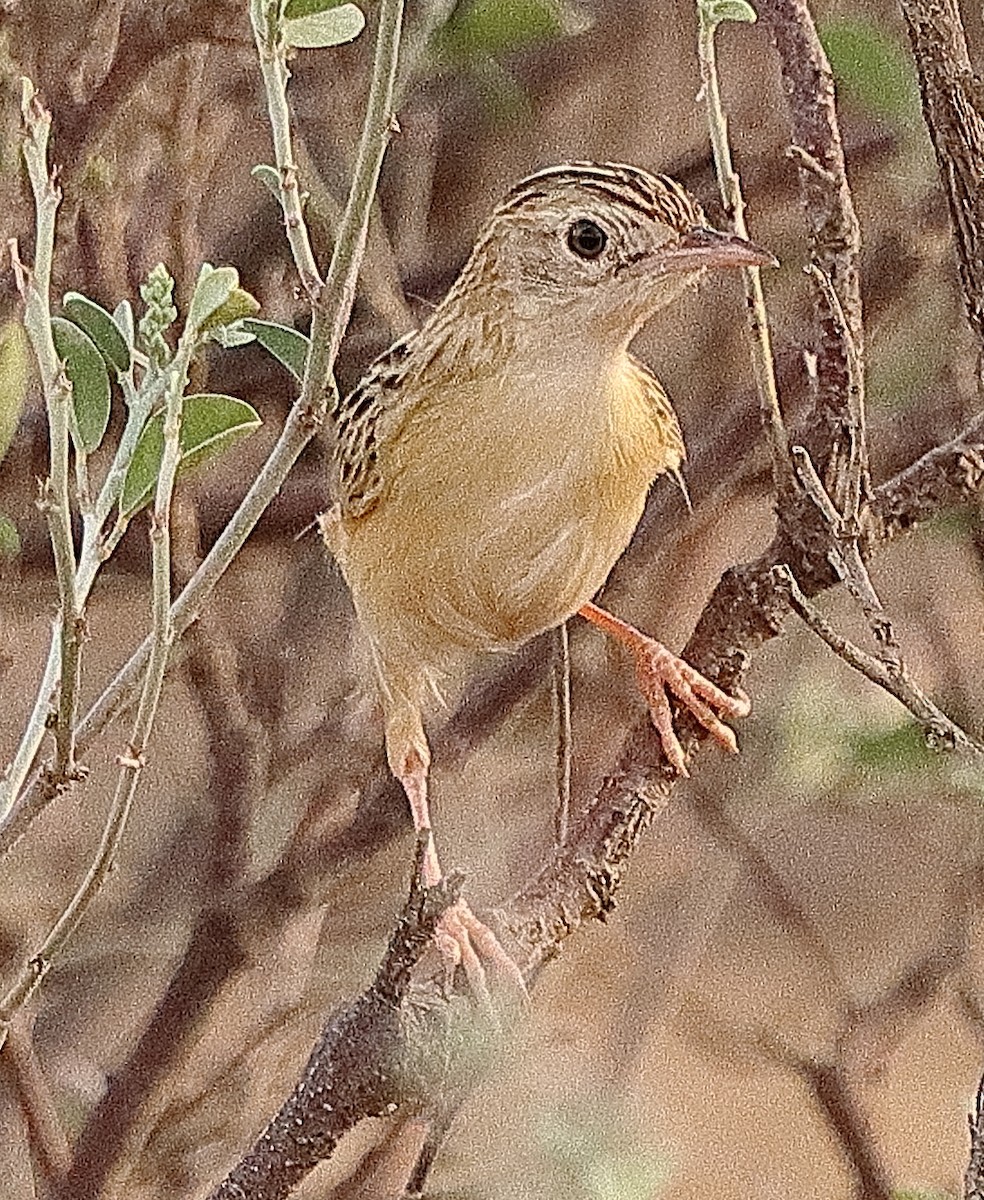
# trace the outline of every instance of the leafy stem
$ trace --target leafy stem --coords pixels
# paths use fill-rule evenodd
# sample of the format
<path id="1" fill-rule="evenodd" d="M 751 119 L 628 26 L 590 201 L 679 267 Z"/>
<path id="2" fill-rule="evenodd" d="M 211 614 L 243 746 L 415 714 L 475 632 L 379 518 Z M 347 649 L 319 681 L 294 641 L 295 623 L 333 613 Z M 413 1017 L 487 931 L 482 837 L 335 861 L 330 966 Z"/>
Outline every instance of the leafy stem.
<path id="1" fill-rule="evenodd" d="M 403 0 L 381 0 L 369 100 L 361 137 L 354 179 L 328 274 L 314 309 L 310 352 L 301 392 L 291 409 L 278 440 L 243 501 L 170 610 L 173 638 L 180 638 L 193 621 L 273 498 L 277 495 L 297 459 L 323 421 L 333 389 L 332 368 L 351 309 L 376 184 L 392 130 L 393 87 L 398 58 L 404 6 Z M 154 644 L 152 635 L 142 643 L 77 726 L 78 747 L 83 748 L 112 718 L 132 703 Z M 3 820 L 6 810 L 0 810 L 0 854 L 11 848 L 53 797 L 51 789 L 39 788 L 37 772 L 27 786 L 15 811 Z M 280 109 L 287 81 L 275 71 L 263 72 L 266 85 L 277 90 L 272 107 Z M 24 758 L 22 780 L 30 770 L 41 737 Z M 266 20 L 269 9 L 255 9 Z"/>
<path id="2" fill-rule="evenodd" d="M 278 197 L 283 210 L 287 237 L 303 288 L 314 305 L 324 287 L 311 246 L 309 233 L 304 217 L 297 167 L 293 149 L 287 93 L 290 74 L 286 59 L 287 45 L 283 36 L 282 0 L 250 0 L 250 14 L 265 90 L 278 174 Z"/>

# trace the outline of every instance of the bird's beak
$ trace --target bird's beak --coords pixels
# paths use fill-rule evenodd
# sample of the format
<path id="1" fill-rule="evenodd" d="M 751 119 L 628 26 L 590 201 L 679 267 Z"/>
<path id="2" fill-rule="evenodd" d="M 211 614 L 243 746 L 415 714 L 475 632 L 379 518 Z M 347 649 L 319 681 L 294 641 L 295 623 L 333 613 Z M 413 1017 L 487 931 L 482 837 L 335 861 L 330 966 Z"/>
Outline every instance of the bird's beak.
<path id="1" fill-rule="evenodd" d="M 722 232 L 708 227 L 696 226 L 683 235 L 674 247 L 665 249 L 660 256 L 662 268 L 669 272 L 690 272 L 708 268 L 733 268 L 749 266 L 774 267 L 780 265 L 772 253 L 730 232 Z"/>

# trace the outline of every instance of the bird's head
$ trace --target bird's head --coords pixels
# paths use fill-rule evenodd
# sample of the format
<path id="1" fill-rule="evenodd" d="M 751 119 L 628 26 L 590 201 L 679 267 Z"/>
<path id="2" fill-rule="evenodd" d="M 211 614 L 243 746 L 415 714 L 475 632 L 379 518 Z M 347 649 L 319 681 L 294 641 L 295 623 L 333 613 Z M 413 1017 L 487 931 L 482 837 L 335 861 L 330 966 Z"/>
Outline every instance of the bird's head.
<path id="1" fill-rule="evenodd" d="M 748 241 L 709 227 L 699 202 L 671 178 L 620 164 L 571 163 L 542 170 L 517 184 L 494 212 L 477 243 L 471 275 L 494 276 L 501 303 L 509 303 L 511 317 L 542 323 L 551 330 L 565 324 L 585 337 L 594 332 L 627 341 L 652 314 L 678 296 L 692 279 L 708 268 L 777 265 L 773 255 Z"/>

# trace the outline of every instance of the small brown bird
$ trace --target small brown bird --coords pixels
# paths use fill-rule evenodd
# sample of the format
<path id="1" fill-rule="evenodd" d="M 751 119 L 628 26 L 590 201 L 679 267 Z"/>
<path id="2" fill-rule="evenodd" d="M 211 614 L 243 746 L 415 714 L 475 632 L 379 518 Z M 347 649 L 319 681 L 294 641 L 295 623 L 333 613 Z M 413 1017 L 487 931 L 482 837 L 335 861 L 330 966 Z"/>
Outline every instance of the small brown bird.
<path id="1" fill-rule="evenodd" d="M 384 714 L 388 761 L 407 794 L 418 830 L 430 828 L 426 786 L 430 756 L 422 715 L 440 692 L 441 678 L 479 652 L 513 648 L 579 613 L 629 647 L 666 755 L 685 774 L 684 756 L 672 725 L 667 689 L 719 740 L 734 751 L 734 734 L 719 718 L 745 715 L 748 699 L 729 697 L 669 650 L 591 603 L 632 536 L 654 478 L 680 469 L 685 450 L 677 419 L 661 384 L 627 349 L 643 324 L 707 268 L 776 264 L 772 255 L 743 239 L 709 228 L 698 202 L 674 180 L 620 164 L 571 163 L 542 170 L 516 185 L 487 222 L 458 280 L 420 329 L 399 340 L 373 366 L 336 412 L 340 503 L 321 520 L 327 543 L 341 566 L 372 649 Z M 442 874 L 432 842 L 423 871 L 429 885 Z"/>

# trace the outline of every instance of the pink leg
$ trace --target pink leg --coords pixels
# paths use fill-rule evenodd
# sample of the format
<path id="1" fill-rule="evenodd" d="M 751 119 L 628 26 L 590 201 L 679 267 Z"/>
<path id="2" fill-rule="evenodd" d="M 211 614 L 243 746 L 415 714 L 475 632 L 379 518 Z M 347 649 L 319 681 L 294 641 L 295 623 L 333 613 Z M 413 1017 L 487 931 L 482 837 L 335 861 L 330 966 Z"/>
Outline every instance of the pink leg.
<path id="1" fill-rule="evenodd" d="M 443 876 L 436 850 L 430 819 L 427 789 L 428 766 L 414 748 L 407 752 L 402 769 L 397 775 L 406 793 L 411 809 L 415 829 L 418 833 L 427 830 L 428 840 L 422 868 L 423 882 L 427 888 L 436 886 Z"/>
<path id="2" fill-rule="evenodd" d="M 522 999 L 527 998 L 527 990 L 518 965 L 506 952 L 492 931 L 473 914 L 465 901 L 460 899 L 442 915 L 435 933 L 435 939 L 448 975 L 452 977 L 457 966 L 461 966 L 471 989 L 481 1007 L 491 1014 L 493 1003 L 486 967 L 493 969 L 508 994 L 519 994 Z M 415 828 L 419 832 L 426 830 L 428 837 L 422 868 L 423 881 L 426 887 L 435 887 L 443 877 L 431 828 L 427 792 L 428 765 L 414 748 L 407 752 L 398 776 L 408 797 Z"/>
<path id="3" fill-rule="evenodd" d="M 750 701 L 743 693 L 736 697 L 729 696 L 662 644 L 590 602 L 579 609 L 580 615 L 626 646 L 635 658 L 637 679 L 667 758 L 679 774 L 688 776 L 683 750 L 673 726 L 668 692 L 677 698 L 718 742 L 731 752 L 738 752 L 735 733 L 719 718 L 718 713 L 730 719 L 745 717 L 750 710 Z"/>

